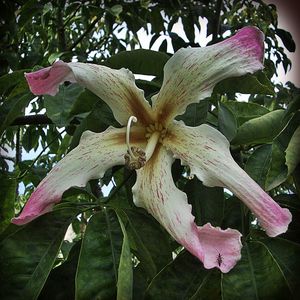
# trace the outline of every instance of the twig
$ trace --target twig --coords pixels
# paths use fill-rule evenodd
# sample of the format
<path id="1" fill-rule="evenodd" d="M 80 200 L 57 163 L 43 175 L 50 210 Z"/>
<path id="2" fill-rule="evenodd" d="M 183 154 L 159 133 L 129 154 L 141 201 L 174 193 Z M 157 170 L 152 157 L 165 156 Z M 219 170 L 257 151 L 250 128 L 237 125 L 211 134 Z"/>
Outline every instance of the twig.
<path id="1" fill-rule="evenodd" d="M 8 160 L 14 162 L 15 162 L 15 158 L 4 155 L 0 155 L 0 159 L 1 158 L 5 160 Z"/>
<path id="2" fill-rule="evenodd" d="M 134 170 L 130 171 L 130 172 L 127 177 L 123 179 L 123 180 L 112 192 L 105 200 L 107 200 L 104 202 L 107 202 L 111 200 L 119 191 L 123 186 L 127 183 L 134 173 Z"/>
<path id="3" fill-rule="evenodd" d="M 52 120 L 46 115 L 42 114 L 39 114 L 35 115 L 30 115 L 26 116 L 18 117 L 10 124 L 10 126 L 21 125 L 38 125 L 47 124 L 45 125 L 53 124 Z"/>
<path id="4" fill-rule="evenodd" d="M 81 7 L 82 4 L 79 4 L 75 10 L 72 14 L 72 15 L 69 16 L 64 23 L 63 27 L 65 28 L 72 18 L 75 17 L 76 14 Z"/>
<path id="5" fill-rule="evenodd" d="M 57 27 L 58 41 L 58 45 L 59 51 L 63 52 L 66 51 L 67 47 L 66 44 L 66 40 L 64 28 L 63 15 L 65 4 L 66 0 L 57 0 Z"/>
<path id="6" fill-rule="evenodd" d="M 57 134 L 54 138 L 54 139 L 49 142 L 42 150 L 35 159 L 25 171 L 21 173 L 18 177 L 19 180 L 23 178 L 33 166 L 40 157 L 49 146 L 55 142 L 60 135 L 66 131 L 67 130 L 63 130 L 62 132 Z"/>
<path id="7" fill-rule="evenodd" d="M 70 46 L 68 50 L 71 51 L 72 51 L 72 49 L 76 47 L 84 38 L 94 27 L 98 21 L 99 21 L 101 17 L 99 15 L 89 26 L 77 40 Z"/>
<path id="8" fill-rule="evenodd" d="M 21 129 L 19 125 L 16 135 L 16 155 L 15 162 L 17 166 L 21 161 L 22 157 L 22 153 L 21 138 Z"/>

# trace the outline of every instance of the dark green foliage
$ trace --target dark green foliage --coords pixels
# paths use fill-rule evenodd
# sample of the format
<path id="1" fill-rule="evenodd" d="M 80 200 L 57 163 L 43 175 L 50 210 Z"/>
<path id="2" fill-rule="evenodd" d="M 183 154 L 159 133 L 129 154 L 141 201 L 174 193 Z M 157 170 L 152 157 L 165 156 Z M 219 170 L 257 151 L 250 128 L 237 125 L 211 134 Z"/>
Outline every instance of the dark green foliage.
<path id="1" fill-rule="evenodd" d="M 120 259 L 122 244 L 122 232 L 116 215 L 111 211 L 105 211 L 103 212 L 99 212 L 92 217 L 87 227 L 82 243 L 78 264 L 76 276 L 76 299 L 110 299 L 115 298 L 117 292 L 116 289 L 118 274 L 118 268 Z"/>
<path id="2" fill-rule="evenodd" d="M 60 209 L 38 219 L 25 226 L 20 227 L 11 224 L 2 235 L 0 245 L 0 252 L 1 254 L 0 263 L 1 287 L 0 292 L 1 299 L 36 299 L 42 289 L 58 255 L 61 244 L 68 226 L 79 211 L 69 208 L 64 210 Z"/>
<path id="3" fill-rule="evenodd" d="M 241 300 L 256 299 L 264 300 L 298 299 L 300 294 L 300 198 L 300 147 L 299 142 L 300 110 L 300 90 L 290 82 L 285 86 L 274 82 L 273 76 L 280 65 L 288 71 L 292 65 L 286 53 L 295 51 L 296 44 L 288 31 L 278 27 L 276 7 L 259 1 L 199 0 L 138 1 L 102 0 L 83 1 L 67 0 L 15 1 L 5 0 L 0 3 L 0 209 L 0 300 L 34 300 L 145 299 Z M 206 123 L 216 128 L 228 138 L 232 155 L 238 164 L 283 207 L 288 207 L 294 218 L 285 235 L 269 239 L 255 222 L 252 213 L 229 191 L 221 187 L 206 187 L 195 177 L 191 178 L 189 168 L 181 165 L 178 159 L 173 164 L 172 173 L 176 186 L 186 193 L 196 222 L 200 226 L 209 222 L 214 226 L 238 229 L 243 235 L 242 259 L 229 273 L 223 274 L 216 269 L 206 270 L 198 259 L 182 249 L 156 220 L 143 209 L 135 206 L 132 199 L 132 188 L 136 179 L 136 173 L 119 166 L 108 169 L 101 182 L 92 179 L 85 188 L 72 188 L 65 192 L 61 203 L 51 212 L 22 227 L 10 224 L 11 218 L 20 211 L 34 189 L 58 161 L 77 146 L 84 131 L 102 132 L 110 126 L 120 127 L 108 105 L 90 91 L 76 84 L 64 83 L 56 96 L 34 96 L 29 89 L 23 73 L 49 66 L 57 60 L 95 63 L 118 69 L 127 68 L 136 74 L 148 75 L 136 80 L 137 86 L 144 90 L 146 99 L 152 104 L 151 97 L 157 93 L 162 85 L 164 66 L 172 54 L 166 52 L 186 47 L 200 47 L 197 32 L 203 33 L 207 30 L 208 44 L 216 43 L 246 25 L 258 26 L 265 34 L 265 55 L 264 70 L 237 78 L 229 78 L 218 83 L 210 97 L 189 105 L 183 115 L 177 116 L 177 120 L 193 127 Z M 149 36 L 149 49 L 143 49 L 140 33 L 144 30 Z M 70 243 L 63 239 L 70 223 L 75 234 Z M 115 185 L 107 197 L 103 183 Z M 180 20 L 184 34 L 177 33 L 174 26 Z M 250 94 L 247 102 L 241 102 L 239 93 Z M 200 24 L 199 17 L 207 19 L 207 26 Z"/>

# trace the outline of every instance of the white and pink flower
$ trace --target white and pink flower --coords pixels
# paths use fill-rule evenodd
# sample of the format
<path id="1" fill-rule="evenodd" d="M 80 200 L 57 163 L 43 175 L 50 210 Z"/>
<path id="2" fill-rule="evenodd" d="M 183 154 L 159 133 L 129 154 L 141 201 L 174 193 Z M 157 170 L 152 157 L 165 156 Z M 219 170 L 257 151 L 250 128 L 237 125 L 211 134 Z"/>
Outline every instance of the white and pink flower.
<path id="1" fill-rule="evenodd" d="M 125 164 L 137 171 L 137 180 L 133 188 L 134 204 L 145 209 L 169 232 L 172 237 L 203 262 L 206 269 L 217 267 L 223 272 L 229 272 L 240 258 L 241 245 L 241 235 L 237 230 L 214 228 L 209 223 L 202 226 L 196 225 L 185 193 L 179 190 L 174 184 L 171 173 L 171 166 L 175 158 L 179 158 L 205 185 L 226 187 L 244 202 L 255 215 L 261 225 L 269 236 L 276 236 L 286 231 L 291 220 L 290 211 L 282 208 L 267 195 L 234 161 L 229 151 L 229 142 L 219 131 L 207 125 L 188 127 L 182 122 L 174 121 L 175 117 L 183 113 L 188 105 L 210 96 L 215 85 L 223 79 L 255 72 L 263 68 L 264 37 L 261 31 L 254 27 L 245 27 L 223 42 L 203 48 L 193 48 L 181 49 L 173 55 L 164 67 L 164 79 L 160 92 L 152 98 L 153 107 L 145 100 L 143 92 L 135 84 L 133 73 L 125 69 L 116 70 L 103 66 L 84 63 L 65 63 L 59 60 L 50 67 L 25 75 L 31 90 L 36 95 L 48 94 L 56 95 L 59 85 L 65 81 L 76 82 L 90 90 L 108 104 L 112 110 L 115 118 L 124 127 L 119 129 L 110 127 L 102 133 L 84 132 L 79 145 L 64 157 L 51 171 L 32 194 L 20 215 L 11 221 L 17 225 L 24 224 L 51 210 L 54 204 L 59 202 L 64 191 L 73 186 L 84 187 L 89 180 L 102 177 L 107 169 L 113 166 Z"/>

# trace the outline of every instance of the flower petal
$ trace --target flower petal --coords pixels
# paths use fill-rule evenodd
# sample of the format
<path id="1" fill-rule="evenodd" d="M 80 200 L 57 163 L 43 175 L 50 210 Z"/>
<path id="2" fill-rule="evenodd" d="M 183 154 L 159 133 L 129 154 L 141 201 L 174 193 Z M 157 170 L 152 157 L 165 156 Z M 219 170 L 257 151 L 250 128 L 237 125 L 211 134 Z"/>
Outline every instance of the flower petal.
<path id="1" fill-rule="evenodd" d="M 113 112 L 116 119 L 121 125 L 125 125 L 131 115 L 135 115 L 141 124 L 148 124 L 153 122 L 151 107 L 144 97 L 143 91 L 136 87 L 133 74 L 128 70 L 123 68 L 119 70 L 112 69 L 105 66 L 85 63 L 77 63 L 73 62 L 69 63 L 58 61 L 50 67 L 34 72 L 25 74 L 28 83 L 33 94 L 38 95 L 46 94 L 53 95 L 57 94 L 59 85 L 65 81 L 76 82 L 90 90 L 98 96 L 109 105 Z"/>
<path id="2" fill-rule="evenodd" d="M 255 181 L 249 177 L 247 173 L 235 162 L 230 153 L 228 140 L 217 130 L 205 124 L 197 127 L 189 127 L 175 121 L 174 124 L 169 130 L 169 134 L 164 138 L 164 145 L 172 151 L 176 157 L 180 158 L 183 164 L 190 166 L 192 172 L 207 186 L 219 186 L 226 187 L 242 200 L 256 216 L 261 225 L 271 237 L 276 236 L 287 231 L 288 226 L 292 219 L 291 214 L 288 209 L 282 208 L 266 193 L 265 193 Z"/>
<path id="3" fill-rule="evenodd" d="M 82 137 L 79 145 L 65 156 L 50 172 L 41 182 L 31 196 L 20 215 L 12 220 L 12 223 L 19 225 L 27 223 L 41 215 L 50 211 L 55 203 L 60 202 L 63 192 L 73 186 L 84 187 L 89 180 L 94 179 L 101 178 L 104 174 L 106 170 L 115 165 L 120 165 L 124 164 L 124 155 L 127 150 L 125 140 L 125 128 L 117 129 L 110 127 L 105 132 L 99 133 L 94 133 L 90 131 L 85 132 Z M 145 147 L 145 143 L 144 132 L 140 130 L 136 125 L 131 130 L 131 142 L 133 145 Z"/>
<path id="4" fill-rule="evenodd" d="M 171 153 L 167 152 L 165 148 L 160 146 L 142 169 L 137 170 L 137 181 L 132 190 L 135 204 L 146 209 L 171 235 L 174 239 L 186 248 L 190 252 L 202 261 L 206 268 L 218 267 L 222 272 L 228 272 L 236 263 L 240 258 L 241 241 L 240 240 L 241 234 L 236 230 L 231 229 L 223 230 L 219 228 L 214 228 L 209 223 L 199 228 L 194 221 L 194 217 L 191 213 L 191 205 L 188 204 L 186 194 L 176 188 L 172 178 L 171 167 L 173 160 Z M 222 262 L 218 262 L 218 254 L 222 255 Z"/>
<path id="5" fill-rule="evenodd" d="M 248 73 L 252 73 L 263 68 L 264 44 L 264 35 L 257 27 L 245 27 L 239 31 L 232 37 L 219 43 L 209 46 L 201 48 L 183 48 L 176 52 L 170 60 L 166 64 L 164 68 L 164 79 L 162 87 L 159 94 L 155 95 L 152 100 L 154 109 L 158 115 L 158 122 L 166 124 L 177 115 L 183 114 L 188 105 L 210 96 L 216 83 L 226 78 L 244 75 Z"/>

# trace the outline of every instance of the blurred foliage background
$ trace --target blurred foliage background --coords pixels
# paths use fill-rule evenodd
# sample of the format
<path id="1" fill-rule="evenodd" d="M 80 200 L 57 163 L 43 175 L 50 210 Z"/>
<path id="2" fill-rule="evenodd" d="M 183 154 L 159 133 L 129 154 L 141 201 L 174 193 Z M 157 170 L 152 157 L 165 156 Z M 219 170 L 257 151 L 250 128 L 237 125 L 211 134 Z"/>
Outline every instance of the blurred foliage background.
<path id="1" fill-rule="evenodd" d="M 176 0 L 134 0 L 48 1 L 44 0 L 14 1 L 1 0 L 0 6 L 0 132 L 1 136 L 0 147 L 0 299 L 239 299 L 298 299 L 300 282 L 300 210 L 299 195 L 300 183 L 299 152 L 300 128 L 300 90 L 291 81 L 284 85 L 276 78 L 277 69 L 281 64 L 286 72 L 292 67 L 288 55 L 296 46 L 290 33 L 278 27 L 276 6 L 259 1 L 205 0 L 194 1 Z M 164 65 L 172 54 L 182 47 L 198 47 L 218 42 L 246 25 L 255 25 L 265 33 L 265 69 L 255 74 L 225 80 L 216 86 L 211 97 L 189 107 L 184 115 L 177 117 L 193 127 L 205 123 L 217 128 L 229 139 L 233 156 L 249 175 L 283 207 L 288 207 L 293 215 L 293 221 L 287 233 L 277 238 L 268 238 L 256 223 L 253 216 L 240 201 L 225 189 L 204 187 L 196 178 L 189 180 L 185 175 L 187 170 L 176 160 L 173 166 L 173 177 L 179 187 L 186 192 L 198 225 L 210 222 L 215 226 L 236 228 L 243 233 L 242 259 L 230 273 L 222 274 L 216 270 L 207 270 L 190 254 L 182 249 L 147 212 L 133 206 L 131 188 L 135 181 L 135 174 L 122 167 L 116 167 L 107 171 L 103 179 L 90 181 L 85 189 L 73 188 L 66 192 L 62 201 L 53 212 L 21 228 L 10 224 L 10 219 L 19 212 L 34 189 L 56 162 L 78 144 L 81 134 L 86 130 L 101 132 L 111 125 L 118 126 L 108 106 L 95 95 L 75 84 L 64 84 L 56 96 L 35 96 L 30 92 L 23 73 L 51 65 L 55 60 L 90 62 L 116 68 L 126 67 L 136 74 L 148 75 L 137 79 L 137 85 L 144 89 L 147 100 L 158 91 L 162 82 Z M 64 236 L 68 228 L 68 239 Z"/>

